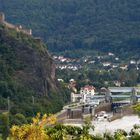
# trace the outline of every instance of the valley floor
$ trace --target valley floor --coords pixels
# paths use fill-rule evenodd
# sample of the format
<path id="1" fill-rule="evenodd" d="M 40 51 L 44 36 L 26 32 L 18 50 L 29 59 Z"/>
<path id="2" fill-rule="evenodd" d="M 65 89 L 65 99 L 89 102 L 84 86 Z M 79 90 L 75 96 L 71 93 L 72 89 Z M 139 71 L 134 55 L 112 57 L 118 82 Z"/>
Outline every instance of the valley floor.
<path id="1" fill-rule="evenodd" d="M 119 129 L 123 129 L 127 132 L 131 132 L 130 131 L 133 127 L 135 124 L 139 124 L 140 126 L 140 118 L 136 115 L 133 115 L 129 116 L 124 116 L 123 118 L 119 119 L 116 120 L 111 122 L 105 121 L 93 121 L 92 123 L 95 127 L 94 133 L 91 129 L 90 132 L 92 134 L 103 134 L 105 132 L 113 133 L 115 130 Z M 76 126 L 80 126 L 83 124 L 70 124 Z"/>

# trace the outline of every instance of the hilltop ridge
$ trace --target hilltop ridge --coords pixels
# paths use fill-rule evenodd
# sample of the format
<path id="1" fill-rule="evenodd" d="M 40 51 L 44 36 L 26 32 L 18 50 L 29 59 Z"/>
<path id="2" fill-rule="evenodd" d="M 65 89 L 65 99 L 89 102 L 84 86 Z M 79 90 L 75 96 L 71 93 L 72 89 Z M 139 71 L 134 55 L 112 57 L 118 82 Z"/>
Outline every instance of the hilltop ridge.
<path id="1" fill-rule="evenodd" d="M 6 13 L 8 21 L 15 23 L 20 23 L 29 27 L 34 30 L 34 35 L 42 37 L 47 43 L 50 50 L 54 52 L 60 52 L 70 50 L 80 49 L 83 50 L 96 50 L 104 52 L 107 51 L 123 55 L 124 51 L 125 52 L 136 54 L 140 51 L 139 47 L 140 41 L 140 0 L 131 1 L 133 0 L 101 0 L 64 0 L 41 0 L 37 1 L 27 0 L 29 1 L 16 0 L 12 3 L 8 1 L 4 1 L 0 0 L 1 5 L 0 9 Z"/>

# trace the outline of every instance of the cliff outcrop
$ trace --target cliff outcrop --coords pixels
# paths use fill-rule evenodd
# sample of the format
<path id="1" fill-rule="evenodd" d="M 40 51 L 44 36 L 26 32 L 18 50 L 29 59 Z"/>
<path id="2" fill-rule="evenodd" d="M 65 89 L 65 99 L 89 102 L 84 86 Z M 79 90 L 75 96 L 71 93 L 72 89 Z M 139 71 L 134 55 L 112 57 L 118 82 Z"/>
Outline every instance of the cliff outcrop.
<path id="1" fill-rule="evenodd" d="M 57 86 L 55 78 L 55 66 L 51 57 L 47 50 L 45 44 L 41 41 L 32 37 L 33 36 L 25 34 L 22 32 L 18 32 L 14 29 L 8 28 L 4 25 L 0 25 L 0 110 L 8 110 L 7 103 L 7 98 L 11 99 L 10 100 L 10 111 L 12 114 L 21 113 L 27 116 L 32 116 L 38 112 L 42 112 L 43 113 L 48 112 L 48 113 L 52 112 L 56 112 L 60 110 L 65 102 L 66 102 L 68 98 L 64 91 Z"/>
<path id="2" fill-rule="evenodd" d="M 51 57 L 48 52 L 45 45 L 42 42 L 38 41 L 32 37 L 22 33 L 19 33 L 12 29 L 12 30 L 5 27 L 6 26 L 1 26 L 0 31 L 0 45 L 3 46 L 4 44 L 5 48 L 1 46 L 1 50 L 0 54 L 1 56 L 0 60 L 3 56 L 3 60 L 6 66 L 12 68 L 13 70 L 12 74 L 9 76 L 19 84 L 22 84 L 23 86 L 31 89 L 37 93 L 41 95 L 47 95 L 51 91 L 56 91 L 57 89 L 55 81 L 54 68 L 53 62 Z M 11 59 L 11 63 L 9 63 L 9 59 Z M 3 50 L 8 50 L 6 51 L 1 51 Z M 7 57 L 7 52 L 9 53 Z M 6 56 L 7 58 L 4 57 Z"/>

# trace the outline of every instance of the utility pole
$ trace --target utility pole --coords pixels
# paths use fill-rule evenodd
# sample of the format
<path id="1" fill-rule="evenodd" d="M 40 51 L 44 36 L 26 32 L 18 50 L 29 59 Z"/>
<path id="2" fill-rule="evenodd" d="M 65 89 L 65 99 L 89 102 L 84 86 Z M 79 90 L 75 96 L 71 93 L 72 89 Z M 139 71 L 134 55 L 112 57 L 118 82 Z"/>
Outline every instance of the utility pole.
<path id="1" fill-rule="evenodd" d="M 34 100 L 34 96 L 32 96 L 32 102 L 34 106 L 35 101 Z"/>
<path id="2" fill-rule="evenodd" d="M 7 116 L 8 114 L 7 119 L 7 127 L 9 131 L 9 126 L 10 122 L 9 121 L 10 109 L 10 98 L 9 95 L 7 99 L 8 107 L 8 112 Z"/>
<path id="3" fill-rule="evenodd" d="M 8 107 L 8 114 L 10 111 L 10 100 L 9 95 L 7 99 Z"/>

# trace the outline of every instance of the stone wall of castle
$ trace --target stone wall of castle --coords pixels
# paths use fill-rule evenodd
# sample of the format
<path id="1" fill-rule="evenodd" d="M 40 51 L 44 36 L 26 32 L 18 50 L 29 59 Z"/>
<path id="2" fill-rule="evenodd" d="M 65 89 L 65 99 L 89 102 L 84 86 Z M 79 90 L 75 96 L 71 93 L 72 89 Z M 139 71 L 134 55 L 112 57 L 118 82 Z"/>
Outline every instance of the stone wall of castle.
<path id="1" fill-rule="evenodd" d="M 5 17 L 4 13 L 0 13 L 0 23 L 3 23 L 5 21 Z"/>
<path id="2" fill-rule="evenodd" d="M 16 29 L 16 26 L 5 21 L 2 23 L 7 27 L 12 29 Z"/>
<path id="3" fill-rule="evenodd" d="M 32 35 L 32 31 L 33 30 L 24 28 L 20 25 L 21 26 L 16 26 L 5 21 L 5 17 L 4 13 L 0 13 L 0 24 L 2 24 L 6 26 L 7 28 L 14 29 L 18 32 L 21 32 L 28 35 Z"/>

